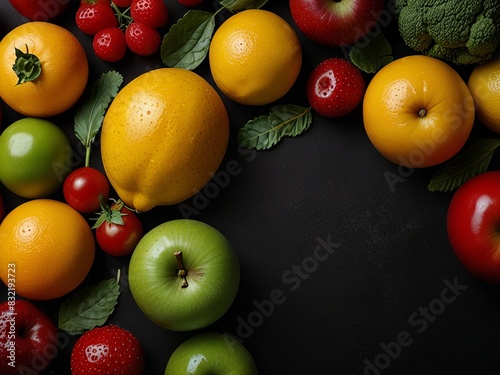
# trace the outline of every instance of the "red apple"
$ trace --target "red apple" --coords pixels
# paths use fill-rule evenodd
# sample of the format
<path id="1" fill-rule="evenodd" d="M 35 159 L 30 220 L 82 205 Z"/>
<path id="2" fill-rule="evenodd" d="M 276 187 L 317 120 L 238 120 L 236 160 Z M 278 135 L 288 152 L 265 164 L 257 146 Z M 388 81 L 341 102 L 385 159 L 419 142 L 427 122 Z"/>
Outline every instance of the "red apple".
<path id="1" fill-rule="evenodd" d="M 345 115 L 352 111 L 358 106 L 362 99 L 366 88 L 366 84 L 360 70 L 348 61 L 342 58 L 330 58 L 320 63 L 310 74 L 307 82 L 306 91 L 308 100 L 312 108 L 321 115 L 329 118 L 340 117 Z"/>
<path id="2" fill-rule="evenodd" d="M 369 34 L 380 30 L 379 20 L 384 7 L 384 0 L 289 0 L 290 9 L 293 20 L 304 35 L 310 39 L 318 43 L 329 46 L 342 46 L 354 44 Z"/>
<path id="3" fill-rule="evenodd" d="M 479 174 L 467 181 L 456 190 L 450 203 L 447 214 L 447 227 L 448 237 L 452 248 L 459 260 L 470 273 L 487 282 L 498 284 L 500 279 L 500 171 L 490 171 Z"/>
<path id="4" fill-rule="evenodd" d="M 48 316 L 31 303 L 27 301 L 14 299 L 15 281 L 15 266 L 12 266 L 12 285 L 8 287 L 9 296 L 7 301 L 0 304 L 0 359 L 0 374 L 5 375 L 30 374 L 37 374 L 47 367 L 50 362 L 57 356 L 59 349 L 67 345 L 69 340 L 59 337 L 57 329 Z"/>

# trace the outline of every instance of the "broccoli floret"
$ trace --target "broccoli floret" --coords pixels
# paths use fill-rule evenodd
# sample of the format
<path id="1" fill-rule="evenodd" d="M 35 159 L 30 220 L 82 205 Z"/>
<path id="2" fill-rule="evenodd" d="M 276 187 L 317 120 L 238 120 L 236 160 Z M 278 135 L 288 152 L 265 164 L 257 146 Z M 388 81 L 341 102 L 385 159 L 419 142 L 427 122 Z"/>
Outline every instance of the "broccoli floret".
<path id="1" fill-rule="evenodd" d="M 500 0 L 395 0 L 395 6 L 397 14 L 399 31 L 406 45 L 416 51 L 459 65 L 482 63 L 492 58 L 500 42 Z"/>

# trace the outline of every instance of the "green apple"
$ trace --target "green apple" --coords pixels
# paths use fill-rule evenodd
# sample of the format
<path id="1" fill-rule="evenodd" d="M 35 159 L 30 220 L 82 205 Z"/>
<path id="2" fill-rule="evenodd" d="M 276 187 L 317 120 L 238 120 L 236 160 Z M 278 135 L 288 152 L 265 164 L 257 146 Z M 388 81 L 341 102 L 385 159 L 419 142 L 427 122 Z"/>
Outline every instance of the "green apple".
<path id="1" fill-rule="evenodd" d="M 131 258 L 129 268 L 129 281 L 131 293 L 138 306 L 146 316 L 161 327 L 175 331 L 190 331 L 206 327 L 216 321 L 225 314 L 233 302 L 239 287 L 240 275 L 239 261 L 236 253 L 224 235 L 208 224 L 190 219 L 177 219 L 160 224 L 145 234 L 136 247 Z"/>
<path id="2" fill-rule="evenodd" d="M 193 336 L 182 343 L 172 354 L 167 364 L 164 375 L 257 375 L 257 370 L 255 362 L 249 351 L 239 342 L 227 335 L 214 332 L 207 332 Z"/>

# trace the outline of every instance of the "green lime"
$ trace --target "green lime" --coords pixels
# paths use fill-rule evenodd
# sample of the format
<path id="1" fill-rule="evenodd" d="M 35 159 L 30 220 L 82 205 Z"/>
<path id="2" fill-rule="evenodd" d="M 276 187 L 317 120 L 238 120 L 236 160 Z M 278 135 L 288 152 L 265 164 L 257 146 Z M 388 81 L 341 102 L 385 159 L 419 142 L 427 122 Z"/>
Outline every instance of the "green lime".
<path id="1" fill-rule="evenodd" d="M 71 165 L 72 151 L 70 143 L 64 132 L 55 124 L 46 120 L 34 118 L 24 118 L 9 125 L 0 136 L 0 180 L 9 190 L 22 197 L 31 199 L 46 197 L 54 193 L 61 188 L 65 178 L 71 171 Z"/>

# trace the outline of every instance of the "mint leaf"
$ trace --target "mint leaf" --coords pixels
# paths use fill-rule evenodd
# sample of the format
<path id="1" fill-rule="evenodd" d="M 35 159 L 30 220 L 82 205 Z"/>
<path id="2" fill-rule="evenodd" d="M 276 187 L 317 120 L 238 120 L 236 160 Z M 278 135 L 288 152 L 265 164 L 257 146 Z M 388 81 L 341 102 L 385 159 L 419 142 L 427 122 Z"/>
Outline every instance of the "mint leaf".
<path id="1" fill-rule="evenodd" d="M 392 49 L 390 44 L 386 38 L 383 32 L 380 32 L 370 39 L 362 43 L 358 43 L 353 46 L 350 52 L 350 58 L 353 64 L 366 73 L 375 73 L 383 67 L 394 60 L 392 53 Z"/>
<path id="2" fill-rule="evenodd" d="M 98 80 L 84 93 L 81 103 L 76 112 L 74 119 L 74 128 L 76 137 L 82 142 L 86 149 L 86 156 L 85 165 L 88 166 L 91 146 L 102 124 L 107 108 L 114 97 L 116 96 L 123 81 L 122 75 L 115 71 L 110 71 L 102 74 Z"/>
<path id="3" fill-rule="evenodd" d="M 500 139 L 480 138 L 461 154 L 448 163 L 433 176 L 427 188 L 431 191 L 449 192 L 457 188 L 471 178 L 481 173 L 486 171 L 488 167 L 494 152 L 500 145 Z"/>
<path id="4" fill-rule="evenodd" d="M 269 115 L 262 115 L 248 122 L 244 127 L 239 130 L 237 140 L 240 145 L 246 148 L 261 150 L 269 149 L 278 143 L 283 137 L 287 136 L 294 137 L 303 133 L 309 128 L 312 121 L 311 109 L 307 107 L 303 107 L 296 105 L 276 105 L 270 109 Z"/>
<path id="5" fill-rule="evenodd" d="M 119 284 L 117 279 L 103 280 L 100 283 L 89 286 L 69 297 L 62 303 L 59 313 L 59 321 L 58 323 L 59 329 L 63 330 L 72 335 L 80 334 L 97 326 L 101 326 L 107 321 L 108 317 L 112 314 L 117 303 L 120 292 L 119 289 Z"/>
<path id="6" fill-rule="evenodd" d="M 230 10 L 231 11 L 236 11 L 248 9 L 258 9 L 260 8 L 267 3 L 267 0 L 220 0 L 220 5 L 226 9 Z"/>
<path id="7" fill-rule="evenodd" d="M 215 14 L 206 11 L 196 10 L 190 10 L 171 27 L 167 34 L 163 38 L 160 51 L 162 62 L 169 67 L 183 68 L 189 70 L 193 70 L 200 65 L 207 55 L 215 27 Z"/>

